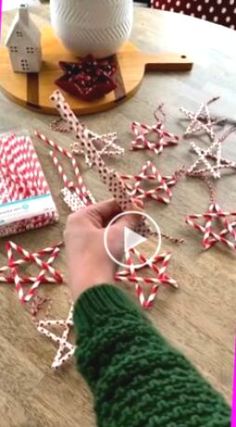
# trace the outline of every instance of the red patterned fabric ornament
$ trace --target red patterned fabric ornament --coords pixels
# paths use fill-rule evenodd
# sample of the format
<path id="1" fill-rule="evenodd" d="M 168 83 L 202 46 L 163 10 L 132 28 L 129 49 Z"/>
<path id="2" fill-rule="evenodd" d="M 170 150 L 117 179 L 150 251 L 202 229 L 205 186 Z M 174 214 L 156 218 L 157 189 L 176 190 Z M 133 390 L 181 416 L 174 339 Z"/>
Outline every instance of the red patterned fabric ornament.
<path id="1" fill-rule="evenodd" d="M 71 62 L 58 62 L 65 74 L 54 82 L 65 91 L 85 101 L 92 101 L 102 97 L 117 88 L 116 85 L 112 77 L 116 70 L 115 63 L 110 59 L 95 59 L 93 56 L 89 55 L 75 63 Z"/>
<path id="2" fill-rule="evenodd" d="M 181 13 L 188 15 L 194 16 L 201 19 L 210 21 L 218 24 L 226 26 L 232 29 L 236 29 L 236 5 L 235 0 L 200 0 L 196 1 L 188 0 L 149 0 L 149 3 L 152 8 L 158 8 L 158 9 Z"/>

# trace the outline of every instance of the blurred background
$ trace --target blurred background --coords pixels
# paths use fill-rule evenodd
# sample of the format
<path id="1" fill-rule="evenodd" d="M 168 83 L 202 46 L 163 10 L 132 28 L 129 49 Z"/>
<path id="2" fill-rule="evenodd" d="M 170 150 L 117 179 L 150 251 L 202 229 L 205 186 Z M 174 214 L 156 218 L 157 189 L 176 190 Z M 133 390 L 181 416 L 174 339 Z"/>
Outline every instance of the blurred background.
<path id="1" fill-rule="evenodd" d="M 49 0 L 25 0 L 25 2 L 21 0 L 3 0 L 3 9 L 4 11 L 13 9 L 19 7 L 20 4 L 25 3 L 26 3 L 31 6 L 37 6 L 41 3 L 49 3 Z M 134 2 L 142 6 L 145 6 L 145 3 L 147 6 L 148 0 L 140 0 Z"/>
<path id="2" fill-rule="evenodd" d="M 25 1 L 19 0 L 3 0 L 3 9 L 4 11 L 13 9 L 19 7 L 20 4 L 25 3 L 26 3 L 31 6 L 37 6 L 41 3 L 40 2 L 39 0 L 28 0 L 24 2 Z"/>

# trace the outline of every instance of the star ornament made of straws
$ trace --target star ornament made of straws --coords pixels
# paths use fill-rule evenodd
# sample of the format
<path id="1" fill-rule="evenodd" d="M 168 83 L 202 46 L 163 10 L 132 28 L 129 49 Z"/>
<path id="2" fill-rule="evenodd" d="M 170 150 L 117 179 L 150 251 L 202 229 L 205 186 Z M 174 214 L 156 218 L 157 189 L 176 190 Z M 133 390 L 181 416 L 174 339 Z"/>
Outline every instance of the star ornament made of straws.
<path id="1" fill-rule="evenodd" d="M 210 104 L 218 99 L 218 97 L 212 99 L 206 103 L 202 103 L 200 107 L 197 111 L 198 112 L 194 113 L 182 107 L 180 109 L 181 113 L 182 111 L 190 121 L 190 123 L 185 131 L 184 136 L 187 136 L 195 134 L 201 132 L 205 133 L 213 140 L 215 137 L 214 126 L 216 123 L 216 121 L 212 120 L 210 116 L 209 107 L 208 109 L 209 104 Z M 204 120 L 201 118 L 204 117 Z"/>
<path id="2" fill-rule="evenodd" d="M 208 211 L 202 214 L 194 214 L 187 216 L 185 220 L 187 224 L 194 228 L 196 230 L 203 234 L 203 238 L 202 243 L 204 249 L 209 249 L 219 242 L 231 249 L 236 251 L 236 212 L 224 212 L 219 205 L 214 201 L 209 207 Z M 204 225 L 199 224 L 196 220 L 203 218 L 205 221 Z M 235 220 L 231 222 L 227 219 L 235 216 Z M 216 228 L 217 224 L 221 226 L 220 231 Z"/>
<path id="3" fill-rule="evenodd" d="M 188 170 L 188 174 L 193 176 L 206 173 L 216 179 L 221 177 L 220 171 L 221 159 L 221 143 L 219 140 L 215 140 L 208 149 L 204 150 L 197 146 L 192 141 L 191 146 L 193 150 L 199 157 L 195 162 Z M 215 156 L 215 160 L 210 161 L 209 156 Z M 203 165 L 206 167 L 199 170 L 199 165 Z"/>
<path id="4" fill-rule="evenodd" d="M 48 319 L 39 321 L 36 326 L 39 333 L 45 336 L 50 339 L 55 343 L 58 344 L 58 349 L 54 358 L 53 362 L 51 366 L 54 369 L 60 368 L 73 357 L 75 350 L 75 345 L 69 341 L 70 339 L 70 335 L 73 329 L 73 312 L 74 308 L 73 305 L 70 308 L 67 318 L 65 320 L 59 319 Z M 59 335 L 58 329 L 63 332 Z M 57 329 L 57 333 L 52 331 L 53 330 Z"/>
<path id="5" fill-rule="evenodd" d="M 147 161 L 143 166 L 139 174 L 137 175 L 121 175 L 121 177 L 125 182 L 126 187 L 132 197 L 143 200 L 150 199 L 167 204 L 169 204 L 173 194 L 170 188 L 177 183 L 177 179 L 175 175 L 171 176 L 162 176 L 158 169 L 156 167 L 151 161 Z M 144 188 L 148 185 L 153 187 L 151 188 Z"/>
<path id="6" fill-rule="evenodd" d="M 63 282 L 63 278 L 62 274 L 53 268 L 52 264 L 60 253 L 61 243 L 50 248 L 46 248 L 34 253 L 32 253 L 26 250 L 21 246 L 10 241 L 6 243 L 6 247 L 8 262 L 7 266 L 1 267 L 0 270 L 0 281 L 10 284 L 15 284 L 15 288 L 19 298 L 22 303 L 27 303 L 35 296 L 40 285 L 48 283 L 51 284 L 60 284 Z M 40 270 L 37 276 L 23 276 L 19 271 L 19 267 L 27 263 L 35 263 L 40 269 Z M 44 258 L 48 256 L 48 260 Z"/>
<path id="7" fill-rule="evenodd" d="M 137 296 L 140 304 L 144 309 L 148 309 L 152 307 L 157 294 L 161 286 L 171 287 L 178 290 L 178 283 L 166 273 L 172 254 L 167 252 L 155 256 L 153 260 L 149 260 L 135 248 L 133 248 L 125 254 L 127 266 L 124 270 L 118 271 L 115 275 L 115 281 L 134 283 Z M 152 276 L 139 276 L 138 271 L 148 268 L 150 272 L 151 270 Z M 147 264 L 142 267 L 136 268 L 134 262 L 138 262 L 142 264 Z M 145 288 L 150 288 L 149 293 L 145 291 Z M 146 293 L 149 296 L 145 296 Z"/>
<path id="8" fill-rule="evenodd" d="M 116 143 L 117 139 L 117 134 L 115 133 L 110 133 L 102 135 L 97 135 L 92 133 L 93 135 L 92 140 L 93 144 L 99 155 L 100 156 L 112 157 L 111 158 L 123 156 L 125 151 L 123 147 L 120 146 Z M 77 141 L 71 144 L 71 150 L 73 154 L 76 154 L 81 155 L 81 154 L 85 155 L 85 158 L 86 164 L 90 167 L 94 166 L 93 165 L 89 160 L 84 151 L 79 141 L 77 143 Z"/>
<path id="9" fill-rule="evenodd" d="M 158 120 L 157 123 L 153 125 L 142 124 L 138 122 L 133 122 L 131 125 L 131 130 L 134 135 L 135 139 L 131 143 L 131 150 L 144 150 L 146 149 L 152 151 L 157 155 L 162 153 L 164 148 L 177 145 L 179 141 L 179 137 L 170 132 L 166 130 L 164 124 Z"/>
<path id="10" fill-rule="evenodd" d="M 97 151 L 100 156 L 115 158 L 117 158 L 124 155 L 125 149 L 119 145 L 118 137 L 116 132 L 111 132 L 104 134 L 100 135 L 88 129 L 87 129 L 90 136 L 92 140 L 93 144 Z M 70 125 L 61 118 L 53 121 L 50 126 L 52 130 L 62 133 L 67 133 L 71 132 Z M 82 155 L 85 157 L 85 161 L 88 166 L 91 167 L 93 166 L 86 155 L 85 151 L 80 142 L 81 141 L 72 142 L 70 146 L 72 154 L 78 155 Z M 87 127 L 81 123 L 80 125 L 82 129 L 82 127 Z"/>
<path id="11" fill-rule="evenodd" d="M 219 138 L 215 137 L 211 144 L 207 149 L 203 149 L 199 147 L 193 142 L 191 144 L 192 149 L 198 156 L 198 158 L 188 170 L 187 173 L 190 176 L 198 176 L 200 175 L 211 176 L 215 179 L 221 178 L 221 171 L 224 169 L 236 169 L 236 162 L 222 158 L 222 143 L 230 133 L 224 135 Z"/>
<path id="12" fill-rule="evenodd" d="M 65 100 L 60 91 L 54 91 L 51 97 L 51 99 L 58 111 L 61 117 L 58 121 L 58 119 L 51 124 L 51 129 L 61 132 L 68 132 L 75 131 L 77 141 L 71 144 L 71 149 L 72 153 L 80 155 L 80 154 L 84 154 L 86 163 L 91 167 L 93 164 L 89 159 L 87 154 L 86 145 L 84 142 L 84 138 L 89 139 L 96 150 L 99 156 L 116 157 L 123 155 L 125 150 L 119 144 L 118 137 L 116 132 L 109 132 L 101 135 L 91 130 L 75 116 L 69 105 Z"/>

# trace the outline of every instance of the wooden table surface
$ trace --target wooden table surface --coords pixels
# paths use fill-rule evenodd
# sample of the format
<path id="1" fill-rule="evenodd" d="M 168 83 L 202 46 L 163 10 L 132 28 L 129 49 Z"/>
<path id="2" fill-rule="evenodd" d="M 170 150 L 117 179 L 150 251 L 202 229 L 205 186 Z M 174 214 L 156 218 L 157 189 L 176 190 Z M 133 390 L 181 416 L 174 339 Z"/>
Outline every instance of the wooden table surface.
<path id="1" fill-rule="evenodd" d="M 187 355 L 209 381 L 231 401 L 233 354 L 233 344 L 235 332 L 236 271 L 235 254 L 219 246 L 207 252 L 202 251 L 198 234 L 184 224 L 184 216 L 189 213 L 204 212 L 208 205 L 208 192 L 203 183 L 190 179 L 175 186 L 173 201 L 168 207 L 153 202 L 148 205 L 147 210 L 159 224 L 163 232 L 186 238 L 186 243 L 180 247 L 163 242 L 163 249 L 172 249 L 173 259 L 169 270 L 178 282 L 181 289 L 177 292 L 163 290 L 149 315 L 155 324 L 170 341 Z M 117 130 L 122 144 L 126 149 L 131 139 L 129 125 L 132 120 L 152 123 L 154 110 L 160 102 L 165 102 L 168 126 L 172 131 L 181 135 L 186 124 L 181 120 L 180 105 L 195 111 L 201 102 L 218 95 L 222 98 L 211 108 L 216 113 L 235 119 L 236 103 L 236 51 L 231 47 L 236 45 L 236 32 L 201 20 L 172 13 L 136 8 L 135 13 L 135 23 L 131 39 L 142 49 L 152 52 L 166 50 L 186 53 L 192 56 L 195 64 L 193 70 L 187 73 L 151 74 L 146 77 L 139 91 L 133 99 L 108 112 L 84 118 L 89 127 L 101 133 L 110 130 Z M 7 286 L 1 285 L 0 300 L 1 309 L 0 314 L 0 403 L 1 427 L 75 427 L 91 427 L 95 425 L 91 396 L 82 378 L 77 373 L 73 364 L 56 373 L 50 370 L 49 366 L 55 352 L 55 346 L 37 333 L 29 315 L 19 303 L 16 294 Z M 61 184 L 52 167 L 46 148 L 35 139 L 35 144 L 60 212 L 60 221 L 57 225 L 16 236 L 12 239 L 30 249 L 37 249 L 53 243 L 61 238 L 68 211 L 59 197 Z M 27 129 L 31 132 L 36 128 L 53 137 L 62 145 L 69 147 L 70 137 L 52 133 L 49 128 L 51 117 L 27 111 L 0 96 L 0 130 L 17 128 Z M 189 151 L 189 141 L 183 140 L 177 148 L 168 148 L 158 159 L 147 153 L 126 153 L 125 158 L 114 163 L 119 171 L 135 173 L 146 159 L 153 159 L 163 173 L 169 174 L 184 163 L 191 164 L 195 157 Z M 236 210 L 236 189 L 233 175 L 228 173 L 217 183 L 218 199 L 225 210 Z M 69 306 L 65 287 L 52 287 L 46 291 L 53 298 L 52 315 L 61 317 L 66 315 Z M 95 172 L 87 169 L 81 160 L 81 166 L 86 183 L 98 200 L 103 200 L 107 195 Z M 233 135 L 224 146 L 224 156 L 236 160 L 235 139 Z M 48 18 L 48 7 L 33 10 L 35 20 L 42 27 Z M 3 33 L 5 34 L 13 15 L 8 11 L 3 18 Z M 0 243 L 0 266 L 6 263 L 4 238 Z M 58 266 L 65 272 L 65 260 L 62 252 Z"/>

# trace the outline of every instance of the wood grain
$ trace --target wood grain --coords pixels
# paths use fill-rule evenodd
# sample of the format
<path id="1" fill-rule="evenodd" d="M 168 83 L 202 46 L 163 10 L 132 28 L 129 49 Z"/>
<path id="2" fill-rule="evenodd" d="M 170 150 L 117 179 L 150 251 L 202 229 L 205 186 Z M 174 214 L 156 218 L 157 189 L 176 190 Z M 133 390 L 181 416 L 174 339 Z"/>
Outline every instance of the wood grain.
<path id="1" fill-rule="evenodd" d="M 49 99 L 51 93 L 58 88 L 54 83 L 63 73 L 58 64 L 60 60 L 71 62 L 79 61 L 76 57 L 66 50 L 58 38 L 56 38 L 51 27 L 45 27 L 42 31 L 42 39 L 43 61 L 42 68 L 39 74 L 33 73 L 23 75 L 12 71 L 7 48 L 0 48 L 0 55 L 2 64 L 0 76 L 0 89 L 11 99 L 23 106 L 37 110 L 43 113 L 53 114 L 57 114 Z M 192 63 L 187 56 L 174 53 L 160 53 L 156 55 L 148 55 L 139 50 L 132 43 L 126 42 L 114 58 L 117 68 L 116 75 L 114 76 L 117 86 L 115 90 L 99 100 L 92 102 L 85 102 L 71 96 L 67 96 L 70 104 L 75 112 L 80 114 L 97 113 L 115 107 L 117 103 L 128 99 L 134 95 L 139 87 L 144 77 L 145 70 L 148 71 L 171 71 L 175 70 L 184 71 L 191 69 Z M 21 84 L 22 80 L 26 80 L 27 84 Z"/>
<path id="2" fill-rule="evenodd" d="M 37 105 L 39 109 L 39 77 L 38 73 L 29 73 L 26 75 L 27 83 L 27 104 L 29 107 L 33 106 L 31 107 L 37 108 Z"/>
<path id="3" fill-rule="evenodd" d="M 230 403 L 231 399 L 236 290 L 235 281 L 236 270 L 235 255 L 220 246 L 207 252 L 201 251 L 200 236 L 184 224 L 184 216 L 189 213 L 203 212 L 208 204 L 208 193 L 205 185 L 192 179 L 181 182 L 174 190 L 173 202 L 167 207 L 151 202 L 147 206 L 147 212 L 157 220 L 163 232 L 186 238 L 186 244 L 178 247 L 163 242 L 163 249 L 170 248 L 173 252 L 173 259 L 169 271 L 178 281 L 181 289 L 177 292 L 163 290 L 149 316 L 162 333 L 176 346 L 186 354 L 210 382 L 225 395 Z M 178 109 L 182 105 L 195 111 L 202 100 L 206 100 L 216 95 L 221 95 L 221 100 L 210 108 L 213 112 L 235 120 L 236 102 L 235 96 L 236 86 L 236 54 L 232 47 L 236 42 L 236 33 L 226 28 L 200 20 L 171 13 L 137 8 L 132 40 L 141 50 L 156 53 L 160 51 L 183 52 L 193 57 L 195 66 L 191 72 L 182 74 L 173 72 L 147 75 L 140 89 L 135 96 L 127 102 L 106 113 L 89 116 L 84 119 L 90 128 L 101 133 L 111 130 L 118 130 L 122 146 L 128 148 L 131 138 L 129 127 L 131 120 L 153 123 L 153 111 L 161 101 L 166 103 L 168 129 L 181 135 L 186 124 Z M 49 367 L 55 351 L 55 346 L 37 334 L 29 316 L 21 307 L 13 290 L 1 284 L 0 295 L 0 323 L 1 327 L 0 350 L 0 404 L 1 426 L 5 427 L 91 427 L 95 426 L 91 396 L 84 382 L 72 365 L 57 373 L 52 373 Z M 58 225 L 14 237 L 15 240 L 31 250 L 60 240 L 68 213 L 59 196 L 61 184 L 54 171 L 46 148 L 40 142 L 33 140 L 57 203 L 61 217 Z M 0 117 L 1 129 L 23 128 L 32 132 L 36 127 L 68 148 L 71 140 L 68 136 L 53 133 L 49 128 L 51 117 L 28 111 L 0 96 Z M 185 139 L 175 148 L 169 148 L 157 158 L 147 153 L 131 153 L 127 151 L 124 160 L 111 163 L 119 170 L 126 173 L 137 172 L 145 159 L 152 159 L 164 174 L 169 174 L 184 163 L 190 165 L 195 158 L 189 151 L 189 142 Z M 219 202 L 225 210 L 236 210 L 236 197 L 235 176 L 227 173 L 217 184 Z M 42 290 L 54 299 L 52 311 L 55 316 L 67 315 L 68 303 L 64 288 L 53 287 Z M 98 200 L 103 200 L 107 195 L 95 172 L 88 170 L 81 159 L 81 167 L 85 181 Z M 223 146 L 224 156 L 236 160 L 235 135 Z M 43 7 L 33 15 L 37 23 L 43 28 L 48 16 L 48 9 Z M 0 243 L 0 265 L 5 264 L 4 239 Z M 6 12 L 3 22 L 5 34 L 13 15 Z M 63 252 L 57 264 L 65 272 L 65 256 Z M 133 288 L 127 287 L 128 294 L 133 295 Z"/>

